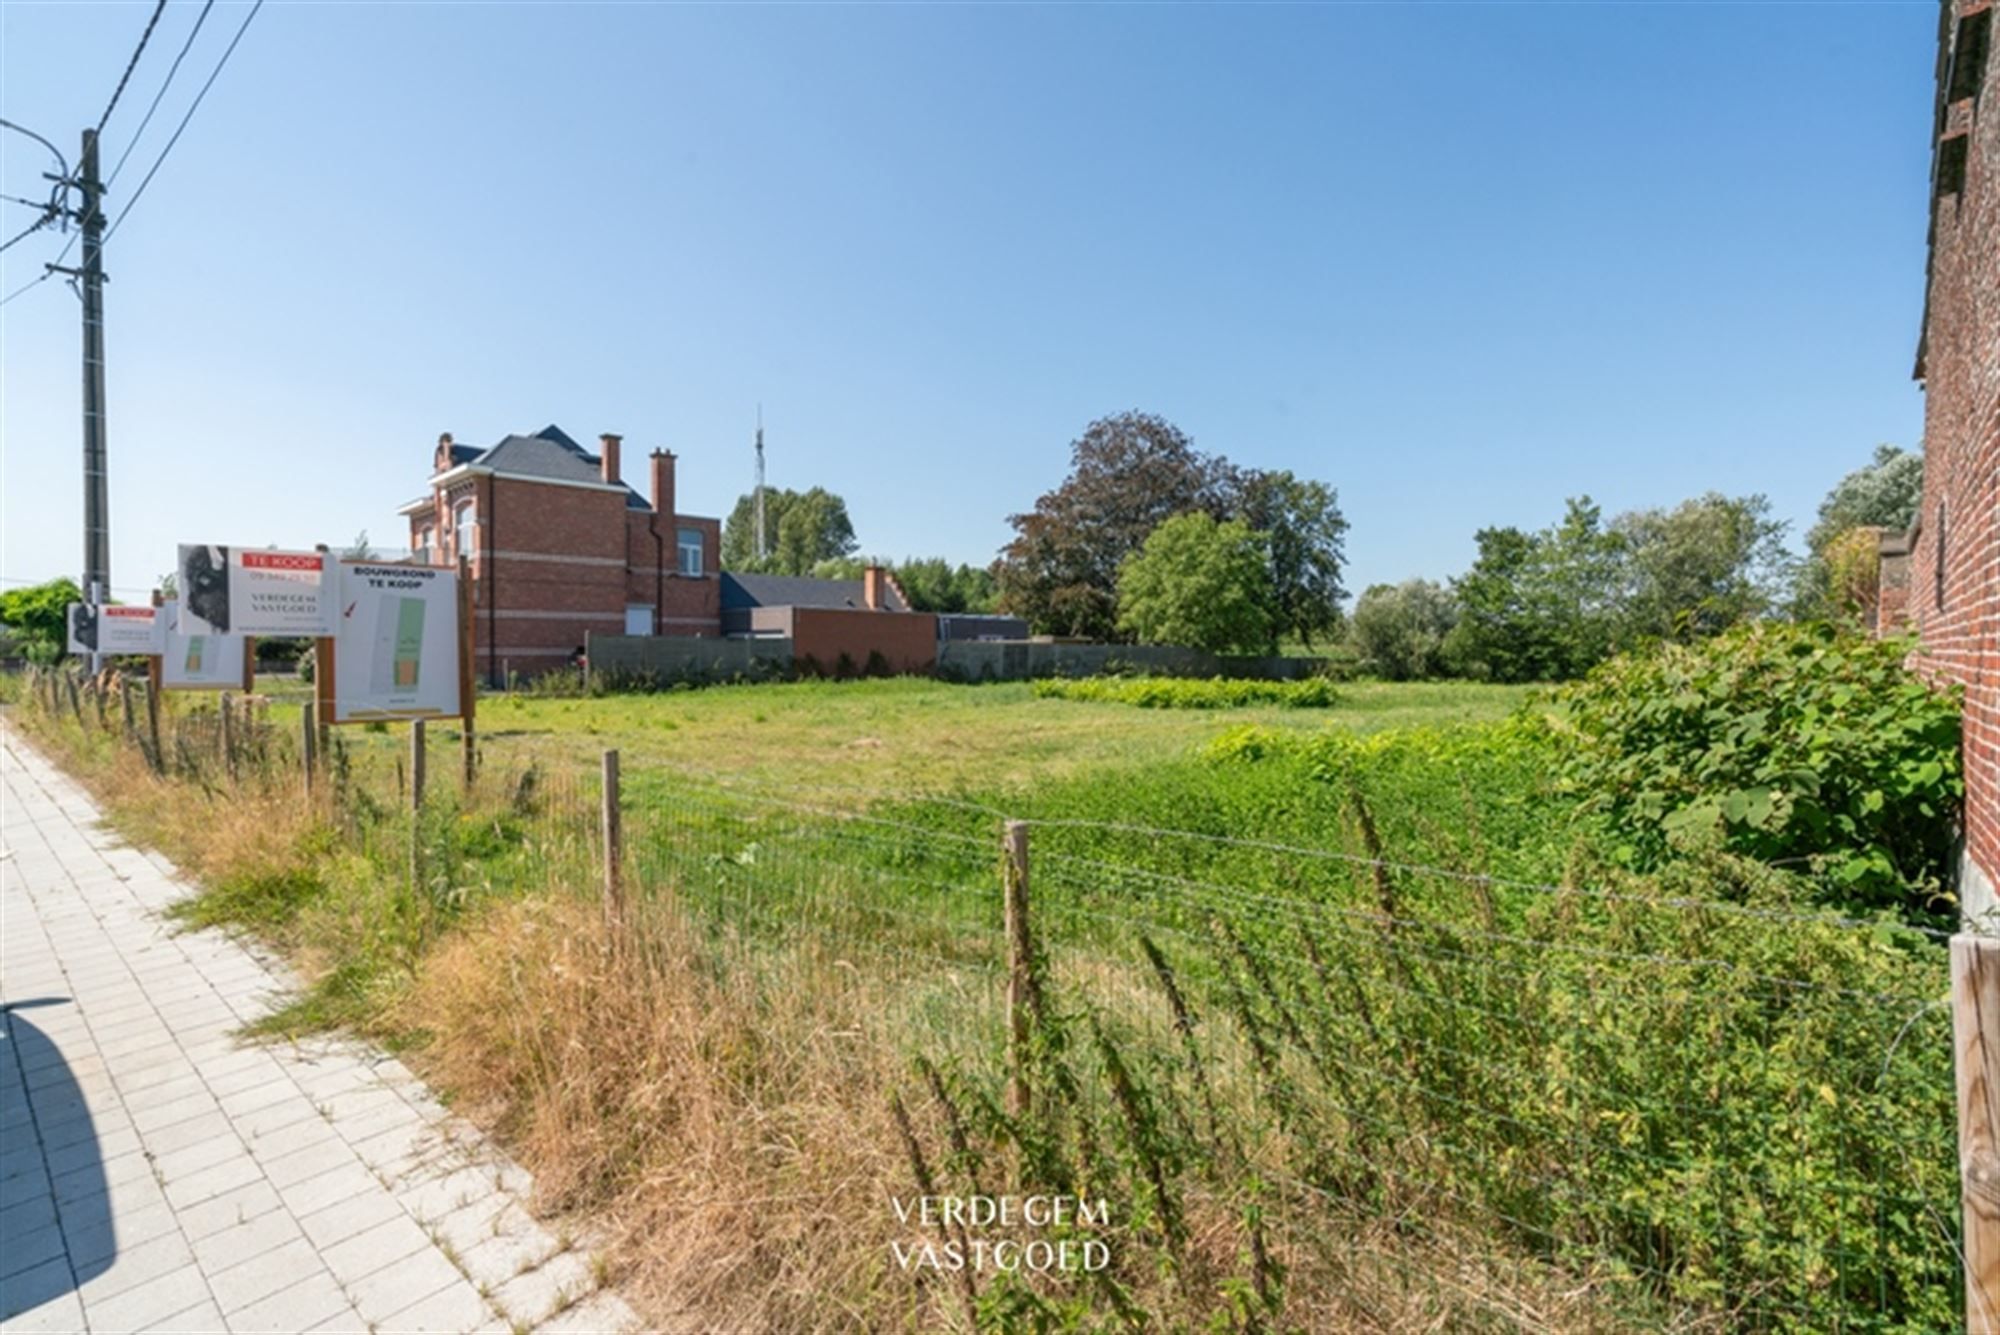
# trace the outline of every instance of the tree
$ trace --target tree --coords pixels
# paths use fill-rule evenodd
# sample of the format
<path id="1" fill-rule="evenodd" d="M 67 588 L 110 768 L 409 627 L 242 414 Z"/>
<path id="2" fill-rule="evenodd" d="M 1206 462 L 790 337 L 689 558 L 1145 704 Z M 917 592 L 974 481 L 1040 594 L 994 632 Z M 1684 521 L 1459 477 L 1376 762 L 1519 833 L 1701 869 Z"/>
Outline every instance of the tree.
<path id="1" fill-rule="evenodd" d="M 1350 645 L 1362 660 L 1363 669 L 1391 680 L 1411 680 L 1441 675 L 1445 668 L 1444 645 L 1459 616 L 1451 593 L 1434 582 L 1413 578 L 1398 585 L 1381 584 L 1369 587 L 1357 602 L 1348 626 Z"/>
<path id="2" fill-rule="evenodd" d="M 50 662 L 64 654 L 67 642 L 67 606 L 83 600 L 82 592 L 74 581 L 64 577 L 33 586 L 0 593 L 0 621 L 12 631 L 24 656 L 33 661 Z"/>
<path id="3" fill-rule="evenodd" d="M 360 530 L 354 540 L 342 553 L 343 558 L 359 561 L 368 561 L 376 559 L 376 553 L 371 544 L 367 530 Z"/>
<path id="4" fill-rule="evenodd" d="M 1561 523 L 1533 535 L 1512 527 L 1482 530 L 1476 536 L 1479 554 L 1471 570 L 1451 585 L 1461 615 L 1446 643 L 1446 653 L 1455 670 L 1502 681 L 1566 680 L 1608 657 L 1620 640 L 1621 538 L 1603 528 L 1600 508 L 1585 497 L 1571 499 Z"/>
<path id="5" fill-rule="evenodd" d="M 1818 520 L 1807 535 L 1807 547 L 1815 556 L 1822 553 L 1829 542 L 1843 532 L 1857 527 L 1874 526 L 1900 532 L 1909 529 L 1921 502 L 1923 486 L 1923 457 L 1887 444 L 1878 445 L 1871 462 L 1841 478 L 1818 507 Z"/>
<path id="6" fill-rule="evenodd" d="M 1071 446 L 1072 470 L 1060 486 L 1040 497 L 1032 511 L 1008 517 L 1016 532 L 994 567 L 1002 608 L 1027 618 L 1041 632 L 1101 639 L 1114 638 L 1119 627 L 1120 573 L 1124 564 L 1163 522 L 1182 513 L 1199 512 L 1223 519 L 1230 511 L 1232 475 L 1226 462 L 1200 453 L 1178 428 L 1158 416 L 1129 412 L 1092 422 Z"/>
<path id="7" fill-rule="evenodd" d="M 913 610 L 936 613 L 990 612 L 996 595 L 993 574 L 987 569 L 962 564 L 954 566 L 942 558 L 911 558 L 891 567 Z"/>
<path id="8" fill-rule="evenodd" d="M 1255 652 L 1267 646 L 1272 634 L 1272 595 L 1269 556 L 1265 537 L 1238 519 L 1224 522 L 1197 510 L 1161 522 L 1122 566 L 1118 586 L 1117 627 L 1145 643 L 1177 644 L 1218 653 Z"/>
<path id="9" fill-rule="evenodd" d="M 1314 634 L 1325 634 L 1338 625 L 1344 590 L 1340 582 L 1347 524 L 1339 509 L 1335 491 L 1322 483 L 1299 479 L 1287 471 L 1267 472 L 1248 470 L 1236 479 L 1233 513 L 1255 531 L 1266 534 L 1270 561 L 1274 635 L 1294 634 L 1310 648 Z"/>
<path id="10" fill-rule="evenodd" d="M 1613 520 L 1612 531 L 1621 540 L 1627 569 L 1625 641 L 1647 637 L 1687 642 L 1711 636 L 1743 621 L 1766 613 L 1775 603 L 1785 559 L 1782 541 L 1786 525 L 1769 517 L 1770 504 L 1762 494 L 1734 499 L 1711 492 L 1667 510 L 1652 509 L 1629 512 Z"/>
<path id="11" fill-rule="evenodd" d="M 1883 443 L 1877 447 L 1871 462 L 1841 478 L 1820 504 L 1817 521 L 1806 536 L 1807 554 L 1796 570 L 1792 612 L 1798 618 L 1849 616 L 1875 600 L 1872 586 L 1857 600 L 1855 561 L 1861 544 L 1874 544 L 1879 529 L 1902 533 L 1911 526 L 1922 500 L 1923 457 Z M 1872 568 L 1876 558 L 1867 556 L 1862 562 Z M 1864 538 L 1848 537 L 1863 530 Z"/>
<path id="12" fill-rule="evenodd" d="M 724 524 L 720 556 L 724 569 L 804 576 L 818 563 L 850 556 L 859 548 L 843 498 L 818 486 L 803 492 L 769 488 L 765 489 L 767 556 L 760 561 L 756 554 L 755 493 L 740 496 Z"/>

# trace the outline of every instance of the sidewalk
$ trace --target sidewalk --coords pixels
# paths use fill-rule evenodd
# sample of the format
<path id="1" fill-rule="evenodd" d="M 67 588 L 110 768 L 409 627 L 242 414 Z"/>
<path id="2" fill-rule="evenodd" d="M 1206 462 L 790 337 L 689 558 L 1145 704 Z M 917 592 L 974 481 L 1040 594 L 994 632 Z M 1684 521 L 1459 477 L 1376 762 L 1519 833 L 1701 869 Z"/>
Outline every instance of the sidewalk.
<path id="1" fill-rule="evenodd" d="M 400 1062 L 346 1039 L 258 1046 L 231 1036 L 291 990 L 284 968 L 219 932 L 177 933 L 159 911 L 190 891 L 164 859 L 137 851 L 97 825 L 100 813 L 85 793 L 9 730 L 3 735 L 4 823 L 0 823 L 0 999 L 6 1003 L 0 1061 L 0 1331 L 628 1331 L 638 1324 L 621 1301 L 597 1290 L 590 1256 L 550 1236 L 524 1211 L 530 1179 L 439 1104 Z"/>

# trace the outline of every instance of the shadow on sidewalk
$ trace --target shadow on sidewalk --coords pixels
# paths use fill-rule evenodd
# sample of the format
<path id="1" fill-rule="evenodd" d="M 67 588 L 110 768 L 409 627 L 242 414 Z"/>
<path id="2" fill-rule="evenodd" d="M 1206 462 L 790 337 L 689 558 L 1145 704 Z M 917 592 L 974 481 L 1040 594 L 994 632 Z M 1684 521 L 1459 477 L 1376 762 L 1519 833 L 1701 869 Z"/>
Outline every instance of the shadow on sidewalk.
<path id="1" fill-rule="evenodd" d="M 11 1161 L 17 1149 L 33 1150 L 39 1140 L 41 1163 L 10 1172 L 0 1184 L 0 1208 L 9 1222 L 0 1241 L 0 1261 L 10 1273 L 0 1281 L 0 1322 L 6 1322 L 69 1292 L 108 1270 L 117 1255 L 117 1240 L 99 1143 L 89 1104 L 58 1045 L 21 1012 L 34 1008 L 69 1004 L 68 997 L 32 998 L 0 1005 L 8 1051 L 0 1058 L 10 1070 L 0 1078 L 0 1104 L 11 1122 L 22 1105 L 32 1112 L 32 1123 L 15 1123 L 4 1152 Z"/>

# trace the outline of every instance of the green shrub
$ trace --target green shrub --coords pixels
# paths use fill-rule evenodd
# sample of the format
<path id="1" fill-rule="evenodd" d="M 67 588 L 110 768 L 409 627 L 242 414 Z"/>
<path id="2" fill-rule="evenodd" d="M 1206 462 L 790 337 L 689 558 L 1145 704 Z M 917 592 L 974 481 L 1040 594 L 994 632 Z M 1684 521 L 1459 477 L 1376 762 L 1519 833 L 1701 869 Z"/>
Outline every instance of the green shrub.
<path id="1" fill-rule="evenodd" d="M 1857 910 L 1895 906 L 1924 919 L 1947 910 L 1945 883 L 1962 792 L 1956 696 L 1931 689 L 1904 666 L 1912 645 L 1830 626 L 1756 625 L 1692 646 L 1670 645 L 1613 659 L 1554 697 L 1565 710 L 1572 742 L 1563 778 L 1588 811 L 1605 819 L 1620 859 L 1642 869 L 1660 865 L 1672 847 L 1714 844 L 1765 861 L 1809 870 L 1832 902 Z"/>
<path id="2" fill-rule="evenodd" d="M 1293 708 L 1329 708 L 1340 698 L 1331 680 L 1322 676 L 1290 681 L 1216 678 L 1194 679 L 1138 677 L 1128 678 L 1045 679 L 1032 684 L 1036 697 L 1128 704 L 1146 708 L 1215 709 L 1272 705 Z"/>

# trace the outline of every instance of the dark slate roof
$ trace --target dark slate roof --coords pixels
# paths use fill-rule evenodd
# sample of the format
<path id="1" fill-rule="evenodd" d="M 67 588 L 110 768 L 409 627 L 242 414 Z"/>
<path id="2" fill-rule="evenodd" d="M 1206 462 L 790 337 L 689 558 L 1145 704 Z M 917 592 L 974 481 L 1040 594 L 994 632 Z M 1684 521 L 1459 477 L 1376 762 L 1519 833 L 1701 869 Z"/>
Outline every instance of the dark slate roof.
<path id="1" fill-rule="evenodd" d="M 724 571 L 721 576 L 721 605 L 723 610 L 741 610 L 758 607 L 866 608 L 863 580 L 839 580 Z M 886 610 L 900 612 L 911 611 L 900 595 L 893 581 L 886 581 Z"/>
<path id="2" fill-rule="evenodd" d="M 511 434 L 489 449 L 471 451 L 472 457 L 461 460 L 455 445 L 452 462 L 467 462 L 505 475 L 561 481 L 595 483 L 602 481 L 600 456 L 586 452 L 556 426 L 551 425 L 532 436 Z M 626 483 L 627 509 L 651 510 L 650 503 Z"/>

